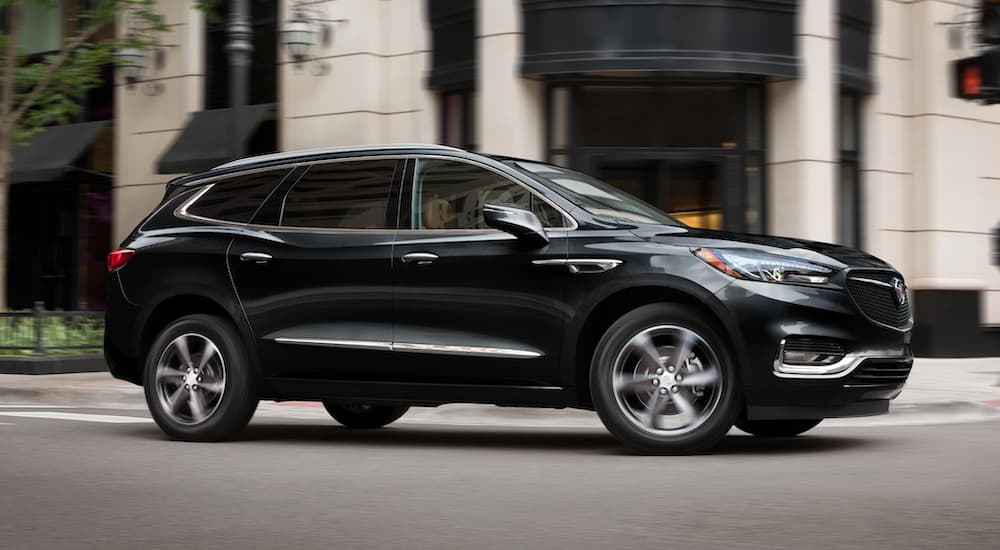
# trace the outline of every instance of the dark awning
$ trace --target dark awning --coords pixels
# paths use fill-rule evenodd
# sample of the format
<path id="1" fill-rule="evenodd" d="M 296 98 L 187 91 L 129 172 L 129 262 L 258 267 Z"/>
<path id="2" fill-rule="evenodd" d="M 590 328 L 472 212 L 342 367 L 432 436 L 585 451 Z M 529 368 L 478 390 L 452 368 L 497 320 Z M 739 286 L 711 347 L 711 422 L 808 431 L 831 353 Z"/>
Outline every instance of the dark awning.
<path id="1" fill-rule="evenodd" d="M 230 156 L 230 108 L 225 108 L 195 112 L 191 114 L 183 131 L 159 159 L 157 165 L 157 172 L 163 174 L 193 173 L 208 170 L 220 164 L 233 160 Z M 246 117 L 242 129 L 244 135 L 239 137 L 247 144 L 265 120 L 273 119 L 275 104 L 267 103 L 246 106 Z"/>
<path id="2" fill-rule="evenodd" d="M 796 19 L 800 1 L 796 0 L 714 0 L 710 2 L 655 0 L 621 2 L 586 0 L 522 0 L 524 33 L 521 74 L 536 76 L 612 71 L 654 71 L 703 72 L 791 77 L 798 77 L 798 57 L 796 51 Z"/>
<path id="3" fill-rule="evenodd" d="M 11 183 L 37 182 L 55 181 L 80 158 L 97 137 L 100 132 L 110 124 L 107 120 L 83 123 L 62 125 L 49 127 L 34 137 L 28 145 L 14 147 L 10 176 Z"/>

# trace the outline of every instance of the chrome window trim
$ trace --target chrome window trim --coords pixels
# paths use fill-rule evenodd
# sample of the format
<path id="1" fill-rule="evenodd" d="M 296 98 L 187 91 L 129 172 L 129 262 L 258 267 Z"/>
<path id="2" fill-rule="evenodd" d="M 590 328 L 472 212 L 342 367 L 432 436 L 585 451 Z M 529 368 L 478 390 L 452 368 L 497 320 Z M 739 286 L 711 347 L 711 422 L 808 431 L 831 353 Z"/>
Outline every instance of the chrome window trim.
<path id="1" fill-rule="evenodd" d="M 406 160 L 406 155 L 392 154 L 390 155 L 376 155 L 325 159 L 313 161 L 301 161 L 289 164 L 276 165 L 206 178 L 199 180 L 198 184 L 207 183 L 206 188 L 198 192 L 175 209 L 174 213 L 177 217 L 215 224 L 232 226 L 253 229 L 288 230 L 302 232 L 334 233 L 347 232 L 373 232 L 392 233 L 397 230 L 389 228 L 378 229 L 356 228 L 327 228 L 300 226 L 290 226 L 244 223 L 221 220 L 194 215 L 186 211 L 193 204 L 216 183 L 222 180 L 239 177 L 269 170 L 288 169 L 294 169 L 299 167 L 344 162 L 378 160 Z M 300 178 L 305 176 L 304 172 Z"/>
<path id="2" fill-rule="evenodd" d="M 455 355 L 523 359 L 534 359 L 542 356 L 540 352 L 510 348 L 505 348 L 436 344 L 408 342 L 395 342 L 340 339 L 306 338 L 290 337 L 278 337 L 273 340 L 281 344 L 293 344 L 343 348 L 401 352 L 411 352 L 447 355 Z"/>
<path id="3" fill-rule="evenodd" d="M 207 177 L 192 183 L 191 187 L 206 185 L 206 189 L 200 191 L 177 207 L 174 212 L 175 216 L 186 219 L 221 225 L 253 229 L 276 230 L 323 233 L 347 233 L 366 232 L 373 233 L 422 234 L 430 232 L 437 233 L 503 233 L 494 228 L 470 229 L 406 229 L 328 228 L 242 223 L 197 216 L 187 212 L 187 208 L 193 204 L 213 185 L 219 181 L 265 171 L 343 162 L 377 160 L 410 160 L 429 159 L 449 160 L 473 165 L 490 171 L 524 188 L 529 192 L 554 208 L 571 222 L 571 226 L 546 228 L 545 232 L 563 233 L 579 229 L 579 223 L 567 211 L 525 184 L 494 168 L 479 161 L 445 155 L 421 154 L 396 154 L 374 155 L 346 157 L 308 161 L 304 160 L 289 163 L 249 169 L 243 171 Z M 357 151 L 356 147 L 344 151 Z"/>
<path id="4" fill-rule="evenodd" d="M 491 172 L 523 188 L 530 194 L 548 204 L 570 222 L 570 226 L 550 227 L 543 228 L 547 232 L 566 232 L 575 230 L 579 228 L 578 222 L 569 213 L 549 199 L 522 182 L 499 170 L 480 161 L 444 155 L 424 154 L 411 154 L 405 156 L 409 159 L 414 160 L 432 159 L 459 162 L 476 166 Z M 492 228 L 476 229 L 400 229 L 400 231 L 431 232 L 501 232 Z M 411 195 L 412 193 L 414 181 L 410 181 Z M 416 167 L 414 167 L 414 180 L 416 175 Z M 410 208 L 414 208 L 411 203 Z"/>

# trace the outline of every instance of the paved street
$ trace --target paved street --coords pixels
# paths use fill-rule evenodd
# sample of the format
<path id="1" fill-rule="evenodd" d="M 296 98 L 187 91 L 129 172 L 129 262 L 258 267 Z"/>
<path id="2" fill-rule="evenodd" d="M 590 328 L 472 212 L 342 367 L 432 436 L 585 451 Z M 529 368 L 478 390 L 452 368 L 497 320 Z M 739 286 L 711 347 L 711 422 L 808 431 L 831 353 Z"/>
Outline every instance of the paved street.
<path id="1" fill-rule="evenodd" d="M 476 427 L 407 423 L 374 432 L 349 432 L 320 417 L 299 418 L 262 411 L 239 443 L 189 444 L 166 441 L 141 410 L 0 405 L 0 548 L 373 548 L 846 548 L 996 548 L 1000 541 L 1000 421 L 903 426 L 853 426 L 846 420 L 794 440 L 755 440 L 733 432 L 714 455 L 691 457 L 645 457 L 631 455 L 599 428 Z"/>

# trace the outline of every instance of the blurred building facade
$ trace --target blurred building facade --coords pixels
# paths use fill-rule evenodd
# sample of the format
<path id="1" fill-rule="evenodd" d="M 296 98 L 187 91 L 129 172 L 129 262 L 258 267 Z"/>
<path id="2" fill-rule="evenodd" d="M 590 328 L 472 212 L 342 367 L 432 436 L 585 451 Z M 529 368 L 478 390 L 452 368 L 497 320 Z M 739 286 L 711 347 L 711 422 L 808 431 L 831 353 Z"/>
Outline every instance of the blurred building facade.
<path id="1" fill-rule="evenodd" d="M 28 144 L 14 147 L 10 177 L 6 269 L 7 298 L 10 309 L 28 309 L 38 300 L 48 307 L 64 309 L 91 308 L 104 309 L 106 275 L 105 258 L 111 243 L 111 191 L 113 175 L 113 156 L 114 76 L 111 64 L 101 67 L 103 84 L 90 91 L 82 102 L 80 113 L 66 123 L 46 128 Z M 77 7 L 83 2 L 67 0 L 60 2 L 25 3 L 18 48 L 34 63 L 61 47 L 64 39 L 77 33 L 81 24 Z M 94 41 L 113 37 L 113 30 L 109 27 L 93 36 Z M 0 21 L 4 20 L 8 8 L 0 7 Z"/>
<path id="2" fill-rule="evenodd" d="M 387 142 L 440 142 L 492 153 L 547 160 L 590 172 L 671 212 L 692 225 L 799 237 L 858 246 L 893 263 L 906 276 L 917 316 L 916 352 L 922 355 L 1000 355 L 1000 271 L 990 265 L 989 230 L 1000 218 L 1000 109 L 950 98 L 948 62 L 970 51 L 949 41 L 950 23 L 969 17 L 966 9 L 948 1 L 846 0 L 722 0 L 708 3 L 541 0 L 340 0 L 278 3 L 253 0 L 252 5 L 255 52 L 245 141 L 250 152 Z M 169 28 L 165 64 L 145 75 L 156 94 L 116 86 L 113 240 L 118 242 L 161 199 L 164 182 L 178 174 L 205 169 L 228 158 L 224 10 L 210 18 L 186 2 L 160 2 Z M 304 62 L 294 64 L 280 44 L 278 29 L 304 5 L 329 22 L 333 39 L 310 50 Z"/>

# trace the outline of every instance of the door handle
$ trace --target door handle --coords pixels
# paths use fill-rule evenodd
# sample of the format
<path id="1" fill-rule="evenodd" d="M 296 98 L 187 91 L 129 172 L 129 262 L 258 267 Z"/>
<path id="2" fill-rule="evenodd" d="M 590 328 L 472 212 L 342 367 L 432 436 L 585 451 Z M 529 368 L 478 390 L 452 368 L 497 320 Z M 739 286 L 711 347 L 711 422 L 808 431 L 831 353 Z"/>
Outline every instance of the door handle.
<path id="1" fill-rule="evenodd" d="M 240 255 L 241 261 L 248 263 L 265 264 L 272 260 L 272 256 L 270 254 L 258 252 L 246 252 Z"/>
<path id="2" fill-rule="evenodd" d="M 405 263 L 419 265 L 427 265 L 431 264 L 439 258 L 436 254 L 424 252 L 412 252 L 402 256 L 401 260 Z"/>

